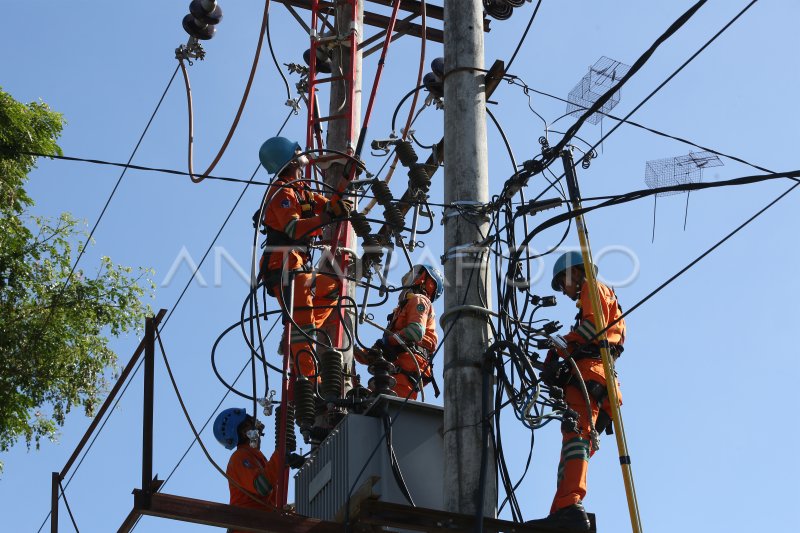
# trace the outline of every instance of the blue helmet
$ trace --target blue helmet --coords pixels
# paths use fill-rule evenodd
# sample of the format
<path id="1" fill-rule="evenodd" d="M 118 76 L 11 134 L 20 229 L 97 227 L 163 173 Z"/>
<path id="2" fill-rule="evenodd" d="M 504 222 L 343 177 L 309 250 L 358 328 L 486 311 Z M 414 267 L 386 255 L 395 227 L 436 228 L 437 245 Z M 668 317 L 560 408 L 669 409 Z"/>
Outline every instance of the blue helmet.
<path id="1" fill-rule="evenodd" d="M 239 442 L 238 429 L 241 423 L 245 421 L 248 417 L 246 409 L 240 408 L 228 408 L 220 413 L 216 418 L 213 425 L 213 432 L 215 437 L 219 443 L 229 450 L 235 448 Z"/>
<path id="2" fill-rule="evenodd" d="M 261 163 L 269 173 L 274 174 L 282 168 L 294 157 L 297 150 L 301 150 L 299 144 L 283 137 L 272 137 L 263 143 L 259 151 L 259 158 Z"/>
<path id="3" fill-rule="evenodd" d="M 551 285 L 552 289 L 556 291 L 560 290 L 559 284 L 557 283 L 557 279 L 559 276 L 570 268 L 576 266 L 583 267 L 583 259 L 581 251 L 570 251 L 561 255 L 554 264 Z M 595 265 L 595 273 L 597 272 L 597 268 Z"/>
<path id="4" fill-rule="evenodd" d="M 431 301 L 435 301 L 442 295 L 444 288 L 444 278 L 441 272 L 436 268 L 430 265 L 417 264 L 413 266 L 411 270 L 402 279 L 403 286 L 409 286 L 414 284 L 419 278 L 423 271 L 434 281 L 435 285 L 434 294 L 430 295 Z"/>

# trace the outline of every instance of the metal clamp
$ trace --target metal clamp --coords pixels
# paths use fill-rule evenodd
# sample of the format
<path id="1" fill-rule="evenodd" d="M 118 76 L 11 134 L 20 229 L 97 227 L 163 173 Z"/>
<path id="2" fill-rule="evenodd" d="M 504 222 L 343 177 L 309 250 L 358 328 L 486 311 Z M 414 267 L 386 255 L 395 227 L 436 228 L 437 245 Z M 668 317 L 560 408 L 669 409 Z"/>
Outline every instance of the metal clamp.
<path id="1" fill-rule="evenodd" d="M 487 204 L 476 201 L 456 201 L 445 207 L 441 224 L 443 225 L 449 218 L 468 215 L 479 217 L 484 221 L 488 223 L 489 219 L 486 215 Z M 469 213 L 465 213 L 465 211 L 470 211 Z"/>
<path id="2" fill-rule="evenodd" d="M 494 316 L 500 316 L 498 313 L 490 309 L 475 305 L 466 304 L 453 307 L 444 312 L 439 319 L 440 325 L 443 327 L 446 321 L 453 315 L 459 313 L 467 313 Z"/>
<path id="3" fill-rule="evenodd" d="M 444 253 L 440 258 L 442 264 L 446 263 L 449 259 L 455 258 L 475 256 L 482 256 L 488 246 L 486 244 L 474 242 L 476 243 L 471 243 L 453 246 Z"/>

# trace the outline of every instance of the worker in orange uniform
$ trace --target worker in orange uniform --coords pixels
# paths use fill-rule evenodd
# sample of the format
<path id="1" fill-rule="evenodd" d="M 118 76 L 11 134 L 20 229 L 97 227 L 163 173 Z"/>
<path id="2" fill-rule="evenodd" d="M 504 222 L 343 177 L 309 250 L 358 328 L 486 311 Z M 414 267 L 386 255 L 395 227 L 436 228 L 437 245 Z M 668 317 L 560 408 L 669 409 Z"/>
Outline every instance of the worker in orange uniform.
<path id="1" fill-rule="evenodd" d="M 268 460 L 259 449 L 263 426 L 252 417 L 242 408 L 230 408 L 221 412 L 215 420 L 213 428 L 215 438 L 228 450 L 236 449 L 229 460 L 226 470 L 229 483 L 231 505 L 262 510 L 277 510 L 276 491 L 274 490 L 279 481 L 279 469 L 277 451 Z"/>
<path id="2" fill-rule="evenodd" d="M 397 372 L 394 376 L 396 381 L 393 391 L 401 398 L 416 399 L 418 390 L 432 380 L 431 356 L 436 350 L 438 343 L 435 321 L 435 315 L 432 303 L 441 296 L 444 286 L 443 277 L 439 270 L 429 265 L 415 265 L 402 279 L 403 286 L 397 306 L 388 318 L 389 322 L 382 338 L 369 350 L 354 349 L 354 358 L 363 364 L 370 364 L 379 354 L 394 365 Z"/>
<path id="3" fill-rule="evenodd" d="M 591 422 L 598 433 L 611 432 L 611 414 L 606 386 L 606 377 L 600 354 L 597 322 L 592 306 L 581 253 L 577 251 L 570 251 L 558 258 L 553 268 L 552 288 L 561 292 L 577 303 L 578 311 L 575 326 L 563 337 L 567 348 L 553 348 L 548 354 L 541 377 L 547 385 L 563 387 L 567 406 L 578 414 L 577 433 L 562 428 L 562 447 L 557 478 L 557 488 L 549 516 L 529 523 L 579 531 L 590 530 L 590 524 L 582 503 L 587 491 L 588 460 L 596 450 L 592 443 L 598 435 L 592 435 L 585 398 L 576 377 L 571 374 L 571 366 L 560 358 L 571 357 L 575 362 L 589 394 L 591 407 Z M 608 328 L 605 332 L 611 355 L 615 359 L 622 353 L 626 329 L 624 319 L 615 323 L 623 314 L 613 290 L 602 283 L 597 283 L 604 322 Z"/>
<path id="4" fill-rule="evenodd" d="M 216 417 L 213 427 L 214 437 L 228 450 L 236 449 L 229 459 L 226 472 L 229 481 L 230 505 L 261 510 L 278 511 L 276 486 L 281 479 L 277 451 L 268 459 L 260 450 L 263 425 L 251 416 L 242 408 L 227 408 Z M 304 457 L 291 452 L 287 457 L 287 464 L 293 468 L 298 468 L 304 463 Z"/>
<path id="5" fill-rule="evenodd" d="M 259 152 L 261 163 L 270 173 L 278 175 L 269 188 L 264 204 L 254 216 L 254 224 L 259 225 L 267 236 L 265 250 L 260 262 L 260 278 L 270 294 L 279 300 L 280 304 L 284 308 L 284 292 L 293 272 L 293 320 L 296 326 L 291 329 L 291 366 L 298 366 L 303 375 L 310 377 L 317 374 L 312 347 L 317 329 L 321 327 L 333 310 L 339 297 L 340 281 L 332 275 L 312 271 L 308 247 L 322 234 L 322 227 L 333 221 L 348 218 L 354 204 L 346 199 L 332 201 L 312 189 L 303 177 L 303 171 L 309 160 L 301 153 L 299 144 L 282 137 L 273 137 L 264 143 Z"/>

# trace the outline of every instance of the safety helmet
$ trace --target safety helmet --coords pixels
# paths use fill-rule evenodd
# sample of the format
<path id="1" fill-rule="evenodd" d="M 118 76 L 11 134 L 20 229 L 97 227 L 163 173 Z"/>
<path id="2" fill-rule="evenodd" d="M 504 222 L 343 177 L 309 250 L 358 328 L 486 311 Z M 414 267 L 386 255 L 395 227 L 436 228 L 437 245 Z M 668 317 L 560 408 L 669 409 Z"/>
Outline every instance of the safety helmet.
<path id="1" fill-rule="evenodd" d="M 246 409 L 240 408 L 228 408 L 220 413 L 216 418 L 213 425 L 213 432 L 216 439 L 221 444 L 227 449 L 233 449 L 238 445 L 239 441 L 238 429 L 241 423 L 245 421 L 248 417 Z"/>
<path id="2" fill-rule="evenodd" d="M 295 155 L 297 150 L 301 150 L 299 144 L 283 137 L 272 137 L 263 143 L 259 151 L 259 158 L 261 163 L 268 172 L 274 174 L 286 165 Z"/>
<path id="3" fill-rule="evenodd" d="M 557 281 L 558 276 L 575 266 L 583 267 L 583 259 L 581 251 L 570 251 L 561 255 L 554 264 L 551 285 L 552 289 L 556 291 L 560 290 L 560 287 Z M 597 274 L 597 268 L 595 264 L 594 269 Z"/>
<path id="4" fill-rule="evenodd" d="M 407 274 L 403 276 L 402 281 L 403 286 L 414 286 L 422 282 L 422 277 L 424 273 L 434 282 L 435 286 L 433 294 L 429 295 L 431 301 L 435 301 L 442 295 L 444 288 L 444 279 L 442 273 L 437 269 L 430 265 L 419 264 L 414 266 Z"/>

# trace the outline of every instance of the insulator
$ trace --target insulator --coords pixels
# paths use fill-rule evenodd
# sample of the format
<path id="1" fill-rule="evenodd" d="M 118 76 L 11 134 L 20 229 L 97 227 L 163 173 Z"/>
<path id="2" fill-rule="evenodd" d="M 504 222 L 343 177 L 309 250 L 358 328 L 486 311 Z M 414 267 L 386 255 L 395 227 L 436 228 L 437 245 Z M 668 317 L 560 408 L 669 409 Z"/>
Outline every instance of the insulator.
<path id="1" fill-rule="evenodd" d="M 372 231 L 370 223 L 366 220 L 366 216 L 362 213 L 351 213 L 349 220 L 356 234 L 360 237 L 364 238 L 369 235 Z"/>
<path id="2" fill-rule="evenodd" d="M 317 72 L 328 74 L 332 72 L 332 61 L 329 55 L 323 50 L 317 47 L 316 56 L 316 63 L 315 65 Z M 307 65 L 310 65 L 311 50 L 307 49 L 303 54 L 303 58 Z"/>
<path id="3" fill-rule="evenodd" d="M 302 430 L 306 430 L 312 427 L 315 421 L 315 415 L 314 386 L 305 376 L 301 376 L 295 381 L 294 388 L 295 415 L 297 424 Z"/>
<path id="4" fill-rule="evenodd" d="M 513 13 L 513 8 L 504 0 L 483 0 L 484 7 L 488 15 L 498 20 L 505 20 L 511 17 Z"/>
<path id="5" fill-rule="evenodd" d="M 191 36 L 199 40 L 209 40 L 214 36 L 216 29 L 215 25 L 206 24 L 199 22 L 193 15 L 189 14 L 183 18 L 182 23 L 184 30 Z"/>
<path id="6" fill-rule="evenodd" d="M 523 6 L 527 0 L 503 0 L 514 8 L 518 8 Z"/>
<path id="7" fill-rule="evenodd" d="M 445 65 L 443 57 L 438 57 L 433 59 L 430 65 L 432 70 L 432 73 L 436 75 L 440 80 L 444 77 L 444 69 Z"/>
<path id="8" fill-rule="evenodd" d="M 444 93 L 443 83 L 434 73 L 430 72 L 425 74 L 423 78 L 423 84 L 426 89 L 435 97 L 439 98 L 443 97 Z"/>
<path id="9" fill-rule="evenodd" d="M 373 235 L 367 235 L 363 237 L 362 246 L 364 253 L 361 259 L 364 271 L 367 273 L 372 265 L 380 265 L 382 261 L 383 248 L 377 236 Z"/>
<path id="10" fill-rule="evenodd" d="M 413 188 L 420 189 L 426 192 L 430 189 L 431 181 L 430 175 L 425 165 L 421 164 L 416 164 L 408 171 L 409 183 Z"/>
<path id="11" fill-rule="evenodd" d="M 215 25 L 221 22 L 223 15 L 221 7 L 214 2 L 211 2 L 199 0 L 193 0 L 190 4 L 190 12 L 197 21 L 204 24 Z"/>
<path id="12" fill-rule="evenodd" d="M 383 181 L 377 180 L 373 182 L 371 189 L 377 201 L 380 205 L 385 206 L 391 204 L 393 197 L 390 189 L 387 183 Z"/>
<path id="13" fill-rule="evenodd" d="M 379 237 L 369 234 L 364 236 L 363 237 L 363 247 L 367 248 L 368 247 L 372 249 L 371 251 L 374 251 L 378 249 L 382 248 Z"/>
<path id="14" fill-rule="evenodd" d="M 413 144 L 409 141 L 399 141 L 395 146 L 396 153 L 402 165 L 406 167 L 410 167 L 418 161 L 418 156 L 415 151 Z"/>
<path id="15" fill-rule="evenodd" d="M 295 409 L 293 404 L 289 403 L 287 406 L 286 431 L 286 448 L 287 452 L 293 452 L 297 449 L 296 442 L 296 437 L 294 429 L 295 419 Z M 277 450 L 279 446 L 281 410 L 279 406 L 275 412 L 275 449 Z"/>
<path id="16" fill-rule="evenodd" d="M 397 206 L 397 205 L 391 203 L 384 206 L 384 216 L 388 224 L 398 230 L 402 229 L 405 225 L 405 217 Z"/>
<path id="17" fill-rule="evenodd" d="M 343 390 L 343 354 L 337 350 L 327 350 L 320 355 L 319 370 L 321 380 L 320 391 L 323 398 L 327 400 L 341 398 Z"/>
<path id="18" fill-rule="evenodd" d="M 382 394 L 392 396 L 398 396 L 392 389 L 396 384 L 396 379 L 390 374 L 396 371 L 395 367 L 390 363 L 381 357 L 374 360 L 368 368 L 368 372 L 373 376 L 369 381 L 369 387 L 374 395 Z"/>

